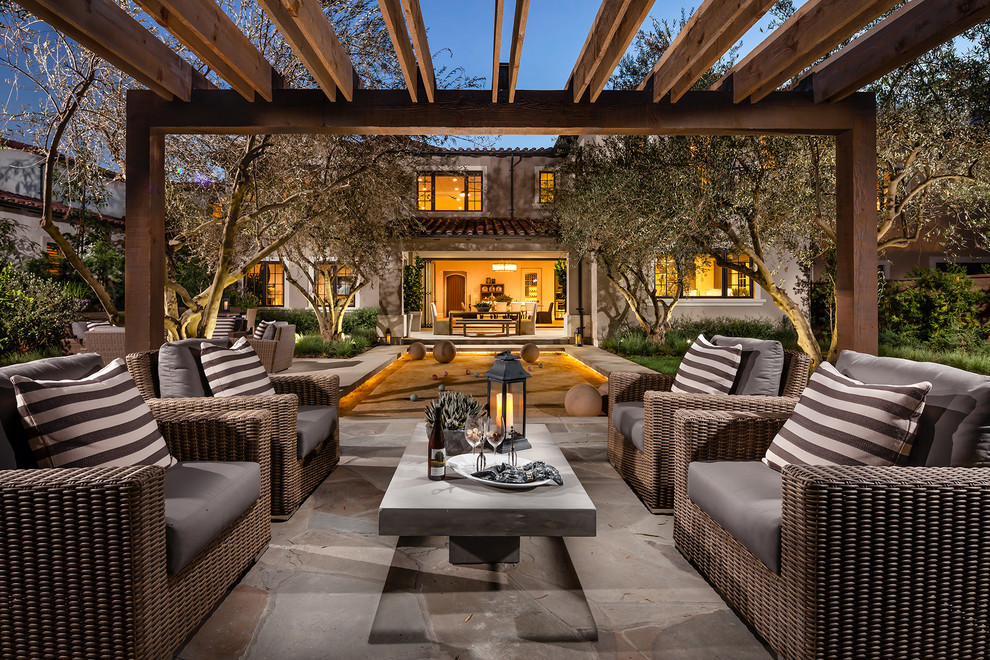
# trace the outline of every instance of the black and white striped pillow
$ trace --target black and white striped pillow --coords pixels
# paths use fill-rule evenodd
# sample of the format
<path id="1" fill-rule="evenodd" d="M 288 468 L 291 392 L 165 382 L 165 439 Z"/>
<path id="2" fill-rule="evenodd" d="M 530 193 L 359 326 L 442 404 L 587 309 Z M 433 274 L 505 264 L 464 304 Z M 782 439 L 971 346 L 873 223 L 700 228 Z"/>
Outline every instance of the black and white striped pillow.
<path id="1" fill-rule="evenodd" d="M 200 359 L 207 379 L 214 396 L 223 397 L 246 395 L 266 395 L 275 394 L 271 381 L 263 365 L 246 338 L 242 337 L 229 348 L 222 347 L 207 343 L 201 345 Z"/>
<path id="2" fill-rule="evenodd" d="M 735 380 L 741 360 L 742 348 L 739 344 L 728 346 L 717 346 L 709 342 L 703 335 L 699 335 L 683 358 L 671 387 L 671 392 L 684 393 L 715 394 L 728 394 Z"/>
<path id="3" fill-rule="evenodd" d="M 122 359 L 117 358 L 97 373 L 80 380 L 36 380 L 18 375 L 11 377 L 22 422 L 27 433 L 30 447 L 40 467 L 86 467 L 155 465 L 167 468 L 175 464 L 149 407 L 140 394 Z"/>
<path id="4" fill-rule="evenodd" d="M 925 381 L 907 385 L 866 384 L 843 375 L 827 362 L 823 362 L 812 376 L 792 414 L 770 445 L 763 460 L 766 465 L 778 470 L 788 464 L 829 465 L 891 465 L 903 463 L 908 457 L 931 384 Z"/>
<path id="5" fill-rule="evenodd" d="M 236 317 L 218 317 L 216 320 L 212 336 L 215 337 L 225 337 L 235 330 L 238 320 Z"/>
<path id="6" fill-rule="evenodd" d="M 87 331 L 101 330 L 108 329 L 114 327 L 107 321 L 91 321 L 86 323 L 86 327 Z"/>
<path id="7" fill-rule="evenodd" d="M 273 326 L 277 321 L 260 321 L 256 326 L 253 335 L 253 339 L 259 340 L 264 339 L 266 331 L 269 326 Z"/>

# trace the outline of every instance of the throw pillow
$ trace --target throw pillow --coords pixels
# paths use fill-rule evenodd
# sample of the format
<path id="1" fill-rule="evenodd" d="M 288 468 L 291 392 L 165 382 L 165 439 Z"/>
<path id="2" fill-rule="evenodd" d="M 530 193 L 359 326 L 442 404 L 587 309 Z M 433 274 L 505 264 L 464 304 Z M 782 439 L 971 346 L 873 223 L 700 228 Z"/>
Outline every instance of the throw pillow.
<path id="1" fill-rule="evenodd" d="M 784 350 L 780 341 L 735 337 L 727 337 L 716 335 L 710 340 L 717 346 L 730 346 L 738 344 L 742 347 L 742 352 L 739 370 L 733 387 L 729 394 L 767 396 L 778 396 L 781 388 L 781 381 L 784 369 Z"/>
<path id="2" fill-rule="evenodd" d="M 253 339 L 260 340 L 265 338 L 266 332 L 270 326 L 274 328 L 275 321 L 260 321 L 256 326 L 253 335 Z M 268 338 L 273 338 L 270 335 Z M 274 331 L 272 329 L 272 336 Z"/>
<path id="3" fill-rule="evenodd" d="M 215 396 L 220 397 L 247 395 L 273 395 L 275 391 L 264 367 L 248 341 L 242 337 L 229 349 L 204 342 L 201 346 L 200 359 L 211 390 Z"/>
<path id="4" fill-rule="evenodd" d="M 88 467 L 154 465 L 168 468 L 177 462 L 171 455 L 149 407 L 140 394 L 122 359 L 118 358 L 93 375 L 77 380 L 37 380 L 21 375 L 11 376 L 18 407 L 31 449 L 40 467 Z"/>
<path id="5" fill-rule="evenodd" d="M 212 336 L 216 338 L 221 338 L 226 336 L 235 331 L 238 321 L 238 317 L 218 317 L 215 323 L 215 327 Z"/>
<path id="6" fill-rule="evenodd" d="M 866 384 L 843 375 L 827 362 L 823 362 L 815 372 L 791 415 L 772 442 L 763 460 L 766 465 L 777 470 L 788 464 L 827 465 L 886 465 L 903 464 L 908 457 L 931 384 L 926 381 L 905 385 Z"/>
<path id="7" fill-rule="evenodd" d="M 704 335 L 699 335 L 688 350 L 679 367 L 670 392 L 708 394 L 729 394 L 740 365 L 742 349 L 740 345 L 726 346 L 716 346 L 705 339 Z"/>

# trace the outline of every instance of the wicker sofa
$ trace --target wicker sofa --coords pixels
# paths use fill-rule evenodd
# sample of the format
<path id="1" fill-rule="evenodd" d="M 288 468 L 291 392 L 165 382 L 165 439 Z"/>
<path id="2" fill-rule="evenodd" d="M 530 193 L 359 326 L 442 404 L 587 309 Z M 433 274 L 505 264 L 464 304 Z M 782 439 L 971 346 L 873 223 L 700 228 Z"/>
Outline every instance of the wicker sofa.
<path id="1" fill-rule="evenodd" d="M 9 379 L 15 373 L 38 378 L 81 378 L 103 367 L 96 355 L 77 355 L 0 368 L 0 574 L 0 658 L 91 657 L 166 658 L 175 653 L 267 546 L 270 539 L 268 443 L 272 425 L 270 412 L 254 411 L 156 418 L 172 454 L 181 461 L 207 461 L 212 463 L 186 463 L 167 470 L 154 466 L 37 469 L 26 446 Z M 256 463 L 261 469 L 254 502 L 223 530 L 200 539 L 208 545 L 177 565 L 173 520 L 176 489 L 190 484 L 188 468 L 208 474 L 240 465 L 245 469 Z M 179 517 L 189 513 L 189 497 L 179 495 Z"/>
<path id="2" fill-rule="evenodd" d="M 319 374 L 269 375 L 277 394 L 272 396 L 215 397 L 207 395 L 163 398 L 158 363 L 158 350 L 131 354 L 126 357 L 127 366 L 142 395 L 157 415 L 211 412 L 215 413 L 258 408 L 271 411 L 275 427 L 271 444 L 271 515 L 278 520 L 289 517 L 303 501 L 332 471 L 340 460 L 339 427 L 337 416 L 339 397 L 339 376 Z M 313 440 L 311 430 L 323 428 L 323 434 Z M 184 340 L 173 345 L 194 342 L 198 340 Z"/>
<path id="3" fill-rule="evenodd" d="M 675 415 L 675 541 L 679 549 L 783 658 L 985 658 L 990 656 L 990 447 L 990 379 L 941 365 L 869 356 L 846 351 L 835 365 L 841 372 L 860 381 L 901 385 L 926 380 L 933 383 L 908 465 L 885 467 L 788 465 L 780 474 L 758 462 L 788 416 L 741 412 L 682 410 Z M 734 507 L 746 517 L 761 509 L 777 516 L 774 544 L 769 546 L 740 528 L 730 534 L 727 512 Z M 715 494 L 730 503 L 720 509 L 702 505 Z M 747 530 L 762 527 L 752 520 L 744 522 Z"/>
<path id="4" fill-rule="evenodd" d="M 610 462 L 653 513 L 671 513 L 674 505 L 673 459 L 674 455 L 673 430 L 673 414 L 680 409 L 718 409 L 763 412 L 789 412 L 808 381 L 810 357 L 802 352 L 785 350 L 779 396 L 678 394 L 669 392 L 675 376 L 655 373 L 612 372 L 609 376 L 609 386 L 607 455 Z M 619 430 L 616 418 L 616 404 L 641 402 L 643 448 L 639 448 Z"/>

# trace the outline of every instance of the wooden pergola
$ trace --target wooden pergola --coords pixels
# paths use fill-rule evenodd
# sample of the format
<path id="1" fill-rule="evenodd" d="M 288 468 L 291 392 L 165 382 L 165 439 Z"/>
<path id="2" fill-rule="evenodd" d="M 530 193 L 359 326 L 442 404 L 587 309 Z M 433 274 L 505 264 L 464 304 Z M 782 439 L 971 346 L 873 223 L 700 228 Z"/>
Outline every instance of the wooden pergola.
<path id="1" fill-rule="evenodd" d="M 775 0 L 704 0 L 636 91 L 604 91 L 605 85 L 651 9 L 654 0 L 603 0 L 564 90 L 516 90 L 529 0 L 515 0 L 508 63 L 499 58 L 505 0 L 494 0 L 495 21 L 491 91 L 437 89 L 419 0 L 378 0 L 406 83 L 406 90 L 364 89 L 318 0 L 257 0 L 316 81 L 320 89 L 291 89 L 214 0 L 135 0 L 143 9 L 231 87 L 221 90 L 111 0 L 17 0 L 19 4 L 148 87 L 129 91 L 127 100 L 126 219 L 126 341 L 129 352 L 158 347 L 164 327 L 165 250 L 164 135 L 199 133 L 463 134 L 640 135 L 809 134 L 837 136 L 837 308 L 839 349 L 877 352 L 876 114 L 874 97 L 856 90 L 990 17 L 990 0 L 912 0 L 814 68 L 809 67 L 896 5 L 898 0 L 809 0 L 707 91 L 690 91 L 700 77 L 772 7 Z M 802 74 L 798 83 L 783 91 L 778 88 Z"/>

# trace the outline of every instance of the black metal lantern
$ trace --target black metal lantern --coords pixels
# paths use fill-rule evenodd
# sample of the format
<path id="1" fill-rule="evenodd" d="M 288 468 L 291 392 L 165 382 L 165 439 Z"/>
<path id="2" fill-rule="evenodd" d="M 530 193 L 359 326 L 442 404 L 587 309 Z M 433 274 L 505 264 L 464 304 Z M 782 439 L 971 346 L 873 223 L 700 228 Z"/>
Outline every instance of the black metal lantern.
<path id="1" fill-rule="evenodd" d="M 384 336 L 384 342 L 387 346 L 392 344 L 392 336 L 390 328 L 386 328 Z"/>
<path id="2" fill-rule="evenodd" d="M 487 398 L 489 409 L 489 415 L 494 425 L 505 432 L 503 446 L 509 446 L 502 451 L 513 449 L 524 449 L 532 447 L 526 439 L 526 380 L 532 376 L 522 366 L 519 357 L 507 350 L 498 354 L 492 367 L 486 374 L 487 382 Z"/>

